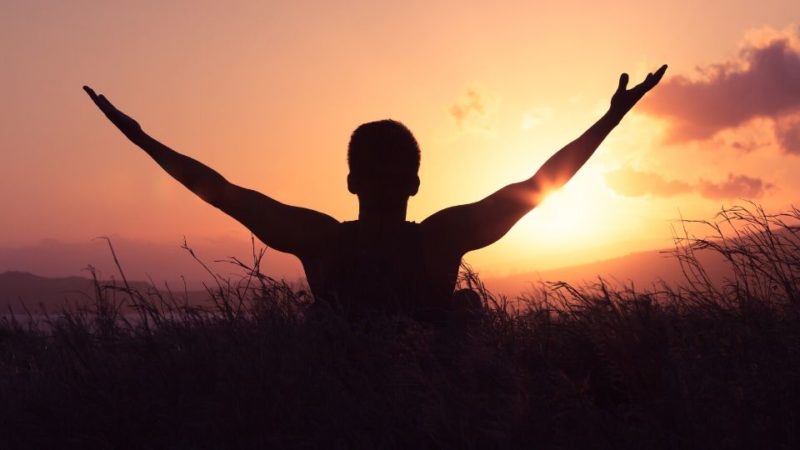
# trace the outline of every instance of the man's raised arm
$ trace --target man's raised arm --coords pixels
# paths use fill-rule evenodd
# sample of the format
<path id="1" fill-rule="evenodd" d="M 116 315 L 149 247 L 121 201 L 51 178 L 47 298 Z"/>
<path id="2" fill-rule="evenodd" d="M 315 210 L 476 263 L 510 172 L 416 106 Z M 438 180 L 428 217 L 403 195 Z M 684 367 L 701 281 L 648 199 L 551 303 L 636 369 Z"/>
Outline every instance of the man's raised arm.
<path id="1" fill-rule="evenodd" d="M 84 86 L 85 90 L 98 107 L 121 132 L 150 156 L 166 171 L 178 181 L 205 201 L 218 208 L 243 224 L 267 245 L 278 250 L 301 256 L 312 253 L 320 240 L 332 232 L 337 222 L 331 217 L 313 210 L 285 205 L 258 192 L 237 186 L 229 182 L 216 171 L 198 161 L 177 152 L 164 145 L 144 132 L 136 121 L 116 108 L 102 95 L 97 95 L 91 88 Z"/>
<path id="2" fill-rule="evenodd" d="M 456 206 L 439 211 L 422 222 L 434 245 L 441 246 L 442 250 L 460 256 L 469 251 L 487 246 L 504 236 L 517 221 L 530 211 L 550 192 L 563 186 L 587 161 L 610 132 L 643 95 L 657 84 L 667 69 L 665 64 L 654 73 L 650 73 L 643 82 L 631 89 L 627 89 L 628 75 L 623 73 L 620 78 L 618 88 L 612 98 L 609 111 L 579 137 L 551 156 L 531 178 L 505 187 L 480 201 L 471 204 Z"/>

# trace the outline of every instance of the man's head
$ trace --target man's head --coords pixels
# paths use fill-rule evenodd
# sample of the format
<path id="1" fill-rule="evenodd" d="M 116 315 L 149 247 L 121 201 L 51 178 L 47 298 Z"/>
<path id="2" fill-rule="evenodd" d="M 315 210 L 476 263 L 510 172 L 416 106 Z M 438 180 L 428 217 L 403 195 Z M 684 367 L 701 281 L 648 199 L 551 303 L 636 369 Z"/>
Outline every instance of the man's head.
<path id="1" fill-rule="evenodd" d="M 348 176 L 348 188 L 351 193 L 358 195 L 360 200 L 373 202 L 405 200 L 417 193 L 419 185 L 418 171 L 420 163 L 420 152 L 419 147 L 412 133 L 402 123 L 392 120 L 382 120 L 362 124 L 352 133 L 348 148 L 348 161 L 350 172 Z"/>

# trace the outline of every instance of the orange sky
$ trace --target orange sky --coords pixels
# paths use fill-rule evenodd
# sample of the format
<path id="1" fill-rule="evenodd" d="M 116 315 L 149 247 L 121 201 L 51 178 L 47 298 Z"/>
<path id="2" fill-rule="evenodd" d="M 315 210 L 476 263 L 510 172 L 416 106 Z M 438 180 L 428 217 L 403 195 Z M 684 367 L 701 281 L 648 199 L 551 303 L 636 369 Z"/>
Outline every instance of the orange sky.
<path id="1" fill-rule="evenodd" d="M 780 91 L 780 81 L 791 84 L 800 74 L 792 59 L 800 53 L 800 30 L 789 21 L 800 13 L 796 0 L 757 2 L 720 1 L 618 2 L 601 8 L 596 2 L 429 3 L 378 6 L 372 2 L 288 2 L 283 6 L 261 1 L 233 2 L 88 2 L 11 1 L 0 4 L 0 53 L 3 57 L 0 111 L 0 247 L 24 246 L 48 238 L 81 243 L 104 234 L 177 245 L 181 239 L 249 239 L 246 230 L 178 185 L 107 122 L 80 89 L 86 83 L 103 93 L 162 142 L 213 167 L 233 182 L 261 191 L 283 202 L 318 209 L 344 221 L 356 218 L 357 200 L 346 191 L 346 145 L 350 133 L 359 123 L 389 117 L 408 124 L 422 146 L 421 190 L 409 205 L 409 219 L 419 221 L 443 207 L 478 200 L 504 185 L 530 176 L 547 157 L 577 136 L 602 114 L 623 70 L 635 80 L 666 62 L 671 66 L 658 94 L 633 111 L 573 181 L 532 213 L 495 246 L 469 254 L 467 259 L 486 274 L 529 271 L 576 264 L 670 244 L 670 223 L 679 217 L 705 218 L 739 198 L 752 198 L 775 210 L 794 203 L 800 184 L 800 96 Z M 783 42 L 784 66 L 769 65 L 775 42 Z M 298 270 L 282 258 L 280 271 Z M 775 98 L 759 106 L 753 98 Z"/>

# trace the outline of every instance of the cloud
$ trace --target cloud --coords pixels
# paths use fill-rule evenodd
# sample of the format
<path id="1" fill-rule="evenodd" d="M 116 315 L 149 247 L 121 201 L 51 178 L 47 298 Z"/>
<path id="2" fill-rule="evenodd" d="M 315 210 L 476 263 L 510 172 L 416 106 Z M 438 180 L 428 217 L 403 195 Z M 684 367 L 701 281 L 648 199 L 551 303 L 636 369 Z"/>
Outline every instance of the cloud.
<path id="1" fill-rule="evenodd" d="M 524 112 L 522 118 L 521 128 L 524 130 L 529 130 L 542 125 L 553 116 L 553 110 L 548 107 L 537 107 Z"/>
<path id="2" fill-rule="evenodd" d="M 480 135 L 491 138 L 494 138 L 496 134 L 497 113 L 499 108 L 499 99 L 481 89 L 469 88 L 459 99 L 450 106 L 449 111 L 450 115 L 454 118 L 459 129 L 463 132 Z"/>
<path id="3" fill-rule="evenodd" d="M 606 183 L 619 194 L 632 197 L 643 196 L 648 194 L 658 196 L 669 197 L 690 192 L 692 191 L 692 187 L 688 183 L 672 180 L 668 181 L 656 173 L 638 171 L 629 167 L 615 170 L 606 174 Z"/>
<path id="4" fill-rule="evenodd" d="M 641 111 L 666 119 L 671 123 L 668 139 L 671 143 L 708 139 L 721 130 L 738 127 L 752 119 L 761 117 L 778 121 L 785 116 L 800 111 L 800 27 L 796 26 L 781 32 L 766 29 L 757 34 L 751 33 L 746 44 L 741 49 L 737 59 L 715 64 L 699 69 L 700 78 L 693 80 L 683 76 L 677 76 L 665 81 L 651 93 L 641 105 Z M 799 123 L 793 122 L 790 128 L 776 130 L 776 139 L 787 152 L 800 153 L 796 147 L 786 147 L 796 144 Z"/>
<path id="5" fill-rule="evenodd" d="M 741 151 L 745 153 L 749 153 L 762 147 L 767 144 L 765 144 L 751 140 L 749 141 L 740 140 L 736 140 L 732 142 L 731 141 L 730 146 L 735 149 Z"/>
<path id="6" fill-rule="evenodd" d="M 719 183 L 715 183 L 703 180 L 698 183 L 697 188 L 698 192 L 704 197 L 717 200 L 739 198 L 750 199 L 754 199 L 762 196 L 765 190 L 769 189 L 773 186 L 758 178 L 755 178 L 744 175 L 737 175 L 729 174 L 727 180 Z"/>
<path id="7" fill-rule="evenodd" d="M 772 184 L 767 183 L 760 179 L 742 175 L 729 174 L 727 180 L 720 182 L 713 182 L 701 179 L 696 184 L 677 180 L 667 180 L 657 173 L 637 170 L 630 167 L 623 167 L 606 174 L 606 182 L 608 186 L 621 195 L 632 197 L 636 197 L 648 195 L 660 197 L 669 197 L 696 192 L 703 197 L 714 200 L 744 198 L 753 199 L 761 197 L 765 191 L 772 188 Z"/>
<path id="8" fill-rule="evenodd" d="M 479 93 L 471 89 L 467 91 L 467 92 L 465 97 L 450 107 L 450 112 L 460 126 L 463 124 L 465 120 L 471 116 L 483 116 L 486 112 L 486 107 L 484 101 Z"/>
<path id="9" fill-rule="evenodd" d="M 786 152 L 800 155 L 800 114 L 782 117 L 775 121 L 775 136 L 777 141 Z"/>

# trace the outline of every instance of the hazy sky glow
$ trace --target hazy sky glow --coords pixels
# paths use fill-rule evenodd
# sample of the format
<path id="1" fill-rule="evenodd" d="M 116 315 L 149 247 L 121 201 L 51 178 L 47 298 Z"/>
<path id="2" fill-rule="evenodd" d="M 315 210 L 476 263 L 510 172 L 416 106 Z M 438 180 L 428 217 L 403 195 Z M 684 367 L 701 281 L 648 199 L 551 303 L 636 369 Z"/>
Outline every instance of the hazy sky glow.
<path id="1" fill-rule="evenodd" d="M 623 122 L 573 181 L 527 217 L 498 244 L 467 256 L 483 272 L 529 271 L 589 261 L 670 244 L 670 222 L 679 217 L 705 218 L 739 198 L 750 198 L 776 211 L 796 202 L 800 179 L 800 27 L 788 21 L 800 13 L 797 0 L 749 2 L 729 1 L 620 2 L 602 8 L 597 2 L 416 3 L 380 5 L 370 2 L 180 2 L 9 1 L 0 4 L 0 90 L 0 246 L 22 246 L 47 238 L 77 243 L 110 234 L 151 241 L 177 243 L 183 238 L 249 238 L 246 229 L 183 189 L 108 123 L 80 89 L 86 83 L 102 93 L 162 142 L 215 168 L 234 183 L 257 189 L 283 202 L 318 209 L 344 221 L 356 218 L 357 200 L 346 191 L 346 145 L 350 133 L 359 123 L 389 117 L 408 124 L 422 146 L 421 189 L 410 202 L 409 219 L 419 221 L 443 207 L 478 200 L 504 185 L 529 177 L 548 156 L 576 137 L 603 113 L 623 70 L 636 80 L 665 62 L 671 66 L 658 91 Z"/>

